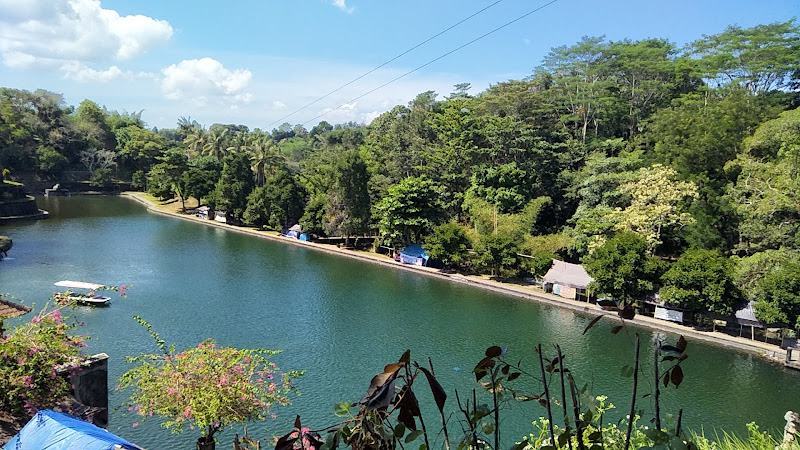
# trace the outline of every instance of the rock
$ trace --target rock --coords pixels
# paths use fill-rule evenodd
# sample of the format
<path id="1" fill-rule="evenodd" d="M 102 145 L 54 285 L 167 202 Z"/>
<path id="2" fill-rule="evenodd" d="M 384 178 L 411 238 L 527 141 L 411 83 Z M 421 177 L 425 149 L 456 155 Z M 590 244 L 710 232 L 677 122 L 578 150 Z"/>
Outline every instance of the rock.
<path id="1" fill-rule="evenodd" d="M 0 236 L 0 258 L 4 257 L 2 256 L 7 256 L 7 252 L 12 248 L 13 244 L 12 239 L 8 237 L 4 236 Z"/>

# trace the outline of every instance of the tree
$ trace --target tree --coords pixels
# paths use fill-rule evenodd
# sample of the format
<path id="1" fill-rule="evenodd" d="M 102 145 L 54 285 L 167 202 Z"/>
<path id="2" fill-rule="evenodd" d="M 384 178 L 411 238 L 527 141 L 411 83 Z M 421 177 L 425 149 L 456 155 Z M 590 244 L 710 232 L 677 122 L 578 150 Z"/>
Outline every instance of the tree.
<path id="1" fill-rule="evenodd" d="M 463 226 L 457 223 L 449 222 L 435 227 L 432 234 L 426 237 L 424 241 L 424 246 L 431 258 L 439 260 L 447 267 L 461 268 L 469 261 L 469 254 L 472 244 Z"/>
<path id="2" fill-rule="evenodd" d="M 197 198 L 198 208 L 201 204 L 202 199 L 213 191 L 215 187 L 216 179 L 213 173 L 196 168 L 190 168 L 181 175 L 181 184 L 183 185 L 186 197 L 192 197 Z"/>
<path id="3" fill-rule="evenodd" d="M 641 235 L 646 241 L 648 250 L 651 256 L 662 242 L 661 237 L 664 229 L 688 224 L 693 221 L 692 216 L 686 212 L 687 207 L 686 200 L 697 198 L 697 189 L 693 183 L 674 180 L 676 173 L 672 168 L 657 164 L 647 168 L 640 169 L 637 180 L 626 183 L 620 189 L 623 194 L 631 195 L 631 204 L 624 209 L 616 208 L 613 215 L 617 230 L 629 230 Z"/>
<path id="4" fill-rule="evenodd" d="M 653 290 L 654 283 L 660 276 L 661 267 L 657 259 L 649 255 L 645 238 L 633 232 L 620 232 L 599 247 L 584 259 L 586 271 L 595 280 L 590 287 L 595 292 L 612 296 L 616 300 L 629 304 L 639 299 L 645 294 Z"/>
<path id="5" fill-rule="evenodd" d="M 433 227 L 437 219 L 438 214 L 436 189 L 431 181 L 424 177 L 409 177 L 389 189 L 388 193 L 376 207 L 380 219 L 379 224 L 379 229 L 382 235 L 390 240 L 393 245 L 405 245 L 419 242 L 421 236 Z"/>
<path id="6" fill-rule="evenodd" d="M 496 207 L 499 213 L 517 213 L 528 203 L 529 187 L 526 173 L 514 162 L 496 166 L 484 166 L 474 173 L 471 181 L 472 185 L 465 195 L 481 198 Z"/>
<path id="7" fill-rule="evenodd" d="M 565 46 L 553 48 L 545 58 L 541 67 L 537 69 L 539 76 L 546 75 L 552 78 L 551 88 L 555 93 L 555 106 L 559 112 L 560 120 L 572 128 L 575 136 L 585 143 L 591 126 L 596 137 L 599 133 L 600 126 L 608 112 L 605 103 L 609 100 L 612 84 L 602 69 L 608 56 L 609 45 L 600 37 L 590 37 L 584 36 L 580 42 L 570 47 Z"/>
<path id="8" fill-rule="evenodd" d="M 180 198 L 182 203 L 182 209 L 185 210 L 185 199 L 187 195 L 185 187 L 183 175 L 188 169 L 188 163 L 185 154 L 179 150 L 173 149 L 158 158 L 161 162 L 155 165 L 149 174 L 149 188 L 151 193 L 161 198 L 167 198 L 173 193 L 177 194 Z"/>
<path id="9" fill-rule="evenodd" d="M 370 177 L 365 163 L 357 151 L 351 150 L 343 153 L 336 159 L 333 165 L 333 184 L 330 191 L 327 195 L 328 199 L 325 216 L 325 228 L 328 233 L 339 233 L 345 236 L 348 247 L 350 236 L 363 234 L 369 229 L 370 221 L 370 199 L 368 187 Z"/>
<path id="10" fill-rule="evenodd" d="M 265 179 L 268 174 L 274 174 L 280 165 L 283 164 L 284 160 L 277 147 L 270 137 L 259 137 L 253 140 L 248 147 L 250 154 L 251 170 L 254 172 L 256 185 L 260 186 L 264 184 Z"/>
<path id="11" fill-rule="evenodd" d="M 726 170 L 733 174 L 737 174 L 735 183 L 731 185 L 728 195 L 736 212 L 740 217 L 739 230 L 739 242 L 736 249 L 751 254 L 762 250 L 796 246 L 800 224 L 800 179 L 792 176 L 792 166 L 786 163 L 761 161 L 747 155 L 741 155 L 736 159 L 727 165 Z"/>
<path id="12" fill-rule="evenodd" d="M 243 215 L 247 207 L 247 197 L 252 191 L 254 187 L 254 179 L 249 160 L 248 155 L 244 153 L 237 153 L 225 157 L 223 161 L 223 166 L 222 173 L 216 188 L 216 201 L 215 208 L 226 211 L 234 221 L 241 221 Z"/>
<path id="13" fill-rule="evenodd" d="M 268 226 L 274 229 L 280 229 L 297 223 L 303 214 L 306 201 L 306 193 L 304 188 L 286 168 L 281 168 L 276 174 L 268 177 L 266 183 L 262 186 L 255 188 L 248 198 L 247 208 L 244 214 L 245 221 L 259 227 Z"/>
<path id="14" fill-rule="evenodd" d="M 759 290 L 763 297 L 754 304 L 756 317 L 768 324 L 782 324 L 792 327 L 800 332 L 800 262 L 792 261 L 785 264 L 778 270 L 766 276 L 759 286 Z"/>
<path id="15" fill-rule="evenodd" d="M 668 304 L 679 306 L 692 311 L 706 311 L 729 316 L 739 304 L 741 296 L 734 282 L 733 265 L 729 259 L 721 255 L 718 251 L 699 249 L 690 249 L 683 254 L 661 278 L 663 285 L 660 291 L 660 299 Z"/>
<path id="16" fill-rule="evenodd" d="M 225 156 L 228 155 L 228 147 L 227 142 L 229 134 L 229 129 L 218 124 L 214 124 L 205 135 L 205 141 L 203 145 L 202 152 L 203 155 L 216 157 L 218 160 L 222 161 Z"/>
<path id="17" fill-rule="evenodd" d="M 46 175 L 55 176 L 59 175 L 68 165 L 68 160 L 65 156 L 58 152 L 50 146 L 39 146 L 36 153 L 38 160 L 38 169 Z"/>
<path id="18" fill-rule="evenodd" d="M 105 168 L 97 168 L 91 173 L 89 185 L 93 187 L 104 189 L 109 187 L 113 183 L 113 179 L 111 169 Z"/>
<path id="19" fill-rule="evenodd" d="M 744 29 L 737 25 L 731 25 L 720 34 L 704 37 L 691 44 L 688 51 L 693 56 L 699 59 L 699 66 L 709 84 L 718 84 L 729 83 L 741 85 L 754 94 L 760 94 L 785 87 L 791 80 L 790 75 L 800 69 L 800 28 L 794 19 L 784 22 L 778 22 Z"/>
<path id="20" fill-rule="evenodd" d="M 177 353 L 172 345 L 169 349 L 148 323 L 138 317 L 133 317 L 149 330 L 161 352 L 160 354 L 143 354 L 137 357 L 128 357 L 127 361 L 136 365 L 120 377 L 118 390 L 132 389 L 129 400 L 132 410 L 144 420 L 153 415 L 158 415 L 166 419 L 163 426 L 177 433 L 181 433 L 186 422 L 199 429 L 203 436 L 198 441 L 198 446 L 202 443 L 213 443 L 216 432 L 233 424 L 268 418 L 272 405 L 290 405 L 288 394 L 296 392 L 292 381 L 303 372 L 280 372 L 277 366 L 267 358 L 280 352 L 263 349 L 240 349 L 229 347 L 218 347 L 213 339 L 207 339 L 194 348 Z"/>
<path id="21" fill-rule="evenodd" d="M 678 72 L 674 58 L 676 51 L 674 44 L 662 39 L 647 39 L 640 41 L 625 40 L 610 43 L 602 70 L 606 72 L 606 77 L 616 85 L 614 89 L 617 93 L 613 106 L 621 116 L 627 119 L 627 136 L 631 138 L 638 134 L 640 122 L 650 116 L 657 108 L 671 99 L 678 91 Z"/>
<path id="22" fill-rule="evenodd" d="M 791 176 L 795 178 L 800 167 L 800 107 L 793 110 L 782 112 L 778 118 L 765 122 L 758 126 L 753 135 L 747 138 L 744 143 L 745 151 L 757 158 L 766 158 L 770 160 L 780 160 L 792 166 Z"/>
<path id="23" fill-rule="evenodd" d="M 95 167 L 98 168 L 109 168 L 116 165 L 116 160 L 117 154 L 112 151 L 94 148 L 90 148 L 80 153 L 80 160 L 86 167 L 89 172 L 93 171 Z"/>
<path id="24" fill-rule="evenodd" d="M 518 274 L 520 262 L 518 254 L 519 248 L 516 238 L 509 233 L 499 233 L 481 236 L 476 246 L 477 259 L 476 260 L 477 265 L 484 270 L 489 269 L 491 275 L 501 277 L 512 277 Z"/>
<path id="25" fill-rule="evenodd" d="M 90 143 L 90 146 L 114 150 L 117 144 L 117 140 L 113 131 L 107 121 L 108 117 L 108 113 L 94 102 L 87 99 L 81 102 L 75 113 L 75 117 L 78 128 L 86 135 Z"/>
<path id="26" fill-rule="evenodd" d="M 734 281 L 738 289 L 747 300 L 754 301 L 758 300 L 764 296 L 759 290 L 759 286 L 766 276 L 778 270 L 784 265 L 790 262 L 800 262 L 800 253 L 796 250 L 788 248 L 782 248 L 777 250 L 771 249 L 765 250 L 754 254 L 750 256 L 740 257 L 736 256 L 730 257 L 734 266 Z"/>
<path id="27" fill-rule="evenodd" d="M 147 172 L 158 162 L 158 157 L 164 154 L 167 150 L 173 146 L 166 138 L 150 130 L 140 128 L 136 126 L 130 126 L 121 128 L 116 130 L 117 139 L 119 143 L 117 147 L 118 152 L 121 157 L 121 165 L 131 171 L 140 170 Z M 109 147 L 98 147 L 96 148 L 109 149 Z"/>
<path id="28" fill-rule="evenodd" d="M 190 155 L 194 156 L 198 156 L 204 153 L 204 149 L 208 138 L 206 130 L 198 124 L 194 124 L 190 125 L 181 125 L 182 132 L 185 133 L 185 137 L 183 141 Z"/>

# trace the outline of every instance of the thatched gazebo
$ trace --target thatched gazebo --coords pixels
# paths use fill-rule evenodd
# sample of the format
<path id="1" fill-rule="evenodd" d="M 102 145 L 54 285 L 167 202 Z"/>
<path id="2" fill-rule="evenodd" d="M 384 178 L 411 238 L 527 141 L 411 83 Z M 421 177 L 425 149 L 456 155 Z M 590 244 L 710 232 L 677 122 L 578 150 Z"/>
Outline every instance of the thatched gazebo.
<path id="1" fill-rule="evenodd" d="M 12 302 L 2 298 L 0 298 L 0 337 L 4 334 L 3 324 L 3 320 L 20 316 L 26 314 L 31 311 L 31 308 L 23 305 Z"/>

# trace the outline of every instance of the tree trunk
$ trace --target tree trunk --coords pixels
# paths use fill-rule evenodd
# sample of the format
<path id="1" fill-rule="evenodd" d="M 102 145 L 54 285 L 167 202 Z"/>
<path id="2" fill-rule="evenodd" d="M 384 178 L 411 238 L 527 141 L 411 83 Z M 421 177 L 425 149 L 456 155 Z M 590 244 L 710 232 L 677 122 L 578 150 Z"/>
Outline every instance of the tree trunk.
<path id="1" fill-rule="evenodd" d="M 196 446 L 196 450 L 215 450 L 215 442 L 213 437 L 204 436 L 197 439 Z"/>

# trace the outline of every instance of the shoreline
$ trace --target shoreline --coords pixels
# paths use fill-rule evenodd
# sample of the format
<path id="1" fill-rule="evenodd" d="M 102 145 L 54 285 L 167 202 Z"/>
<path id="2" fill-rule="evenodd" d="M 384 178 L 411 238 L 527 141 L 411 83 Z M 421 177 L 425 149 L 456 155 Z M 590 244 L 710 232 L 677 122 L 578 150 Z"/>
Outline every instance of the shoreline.
<path id="1" fill-rule="evenodd" d="M 592 304 L 583 303 L 546 293 L 534 287 L 524 287 L 468 275 L 444 273 L 438 269 L 397 263 L 392 259 L 376 253 L 367 253 L 284 237 L 276 232 L 262 231 L 253 228 L 239 227 L 158 208 L 157 204 L 132 192 L 125 192 L 120 195 L 135 201 L 145 206 L 150 213 L 176 218 L 273 241 L 304 247 L 312 250 L 377 264 L 422 275 L 441 279 L 532 301 L 544 306 L 570 310 L 584 317 L 593 318 L 602 315 L 611 320 L 620 320 L 615 312 L 605 311 Z M 682 325 L 637 314 L 633 320 L 626 320 L 625 324 L 639 328 L 683 336 L 713 345 L 729 348 L 761 356 L 769 361 L 782 366 L 786 351 L 775 345 L 717 332 L 699 331 Z"/>

